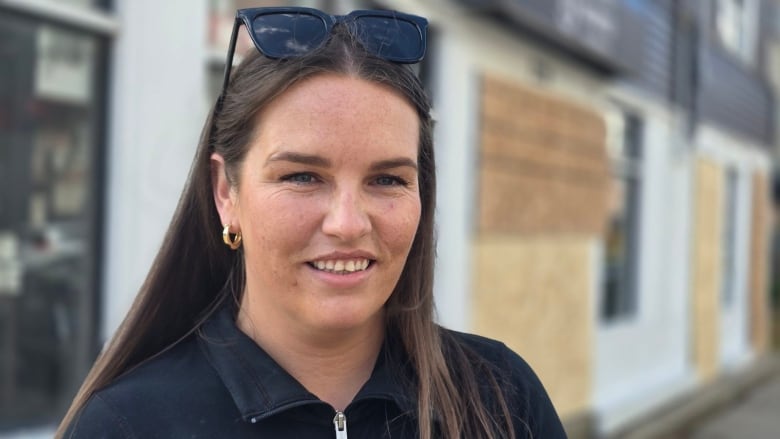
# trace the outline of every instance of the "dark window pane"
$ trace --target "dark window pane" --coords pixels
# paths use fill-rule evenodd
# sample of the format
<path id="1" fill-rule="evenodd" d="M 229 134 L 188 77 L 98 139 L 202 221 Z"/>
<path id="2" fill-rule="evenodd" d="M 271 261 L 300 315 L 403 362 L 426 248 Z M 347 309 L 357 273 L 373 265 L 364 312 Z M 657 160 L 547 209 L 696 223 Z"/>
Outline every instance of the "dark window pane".
<path id="1" fill-rule="evenodd" d="M 725 223 L 723 227 L 723 239 L 724 245 L 722 257 L 723 271 L 723 277 L 721 287 L 721 296 L 724 303 L 731 304 L 734 299 L 736 285 L 735 280 L 737 264 L 735 252 L 736 248 L 737 230 L 736 226 L 737 218 L 737 207 L 738 197 L 737 190 L 738 178 L 737 171 L 731 167 L 726 174 L 726 182 L 724 206 L 724 215 Z"/>
<path id="2" fill-rule="evenodd" d="M 96 175 L 99 102 L 96 84 L 100 84 L 103 46 L 96 38 L 0 13 L 0 371 L 0 429 L 41 422 L 51 422 L 60 417 L 91 362 L 95 351 L 94 330 L 95 249 L 99 237 Z"/>
<path id="3" fill-rule="evenodd" d="M 640 207 L 641 169 L 642 125 L 639 117 L 629 114 L 624 117 L 623 145 L 619 148 L 621 155 L 614 158 L 616 162 L 616 171 L 613 179 L 610 201 L 610 222 L 604 238 L 604 263 L 602 301 L 602 316 L 607 320 L 634 315 L 638 309 L 637 286 L 639 214 Z"/>

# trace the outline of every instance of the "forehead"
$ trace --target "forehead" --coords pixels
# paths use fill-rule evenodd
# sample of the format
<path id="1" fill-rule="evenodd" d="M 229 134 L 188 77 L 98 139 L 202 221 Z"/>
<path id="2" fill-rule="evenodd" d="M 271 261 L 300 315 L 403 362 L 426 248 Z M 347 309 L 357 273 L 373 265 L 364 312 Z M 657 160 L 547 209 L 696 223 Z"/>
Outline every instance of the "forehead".
<path id="1" fill-rule="evenodd" d="M 403 94 L 388 85 L 350 75 L 333 73 L 322 73 L 298 81 L 278 96 L 267 106 L 264 112 L 279 106 L 286 105 L 293 107 L 304 104 L 308 107 L 324 110 L 348 103 L 354 105 L 383 103 L 387 105 L 392 105 L 401 102 L 413 110 L 413 106 Z"/>
<path id="2" fill-rule="evenodd" d="M 257 140 L 270 154 L 279 149 L 313 148 L 334 151 L 348 150 L 411 154 L 416 155 L 419 139 L 419 118 L 416 110 L 406 97 L 388 86 L 349 76 L 324 74 L 312 77 L 295 84 L 276 98 L 258 114 L 256 132 Z"/>

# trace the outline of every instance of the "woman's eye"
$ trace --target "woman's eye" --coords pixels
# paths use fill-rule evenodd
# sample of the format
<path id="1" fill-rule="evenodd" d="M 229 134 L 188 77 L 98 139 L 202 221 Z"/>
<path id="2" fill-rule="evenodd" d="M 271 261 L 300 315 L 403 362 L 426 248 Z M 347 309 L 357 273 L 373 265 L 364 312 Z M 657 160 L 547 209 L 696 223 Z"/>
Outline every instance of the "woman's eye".
<path id="1" fill-rule="evenodd" d="M 311 174 L 307 173 L 296 173 L 283 176 L 281 179 L 288 182 L 300 184 L 308 184 L 312 183 L 316 181 L 315 177 Z"/>
<path id="2" fill-rule="evenodd" d="M 381 176 L 376 178 L 375 183 L 380 186 L 393 186 L 395 185 L 406 186 L 407 182 L 399 177 L 395 176 L 391 176 Z"/>

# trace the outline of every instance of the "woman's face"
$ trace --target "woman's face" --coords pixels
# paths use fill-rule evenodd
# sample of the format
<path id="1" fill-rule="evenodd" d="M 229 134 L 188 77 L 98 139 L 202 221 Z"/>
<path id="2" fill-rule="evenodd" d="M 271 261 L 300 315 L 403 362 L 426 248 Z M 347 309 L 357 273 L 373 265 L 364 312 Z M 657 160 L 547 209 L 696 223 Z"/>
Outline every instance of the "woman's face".
<path id="1" fill-rule="evenodd" d="M 415 110 L 407 100 L 387 87 L 357 78 L 328 74 L 306 79 L 284 92 L 259 114 L 254 136 L 240 170 L 238 187 L 229 188 L 220 169 L 215 194 L 223 222 L 242 232 L 247 279 L 242 308 L 248 307 L 254 320 L 305 331 L 342 330 L 382 324 L 384 306 L 398 281 L 416 232 L 421 211 L 417 167 L 419 121 Z M 215 154 L 212 161 L 222 170 L 221 158 Z"/>

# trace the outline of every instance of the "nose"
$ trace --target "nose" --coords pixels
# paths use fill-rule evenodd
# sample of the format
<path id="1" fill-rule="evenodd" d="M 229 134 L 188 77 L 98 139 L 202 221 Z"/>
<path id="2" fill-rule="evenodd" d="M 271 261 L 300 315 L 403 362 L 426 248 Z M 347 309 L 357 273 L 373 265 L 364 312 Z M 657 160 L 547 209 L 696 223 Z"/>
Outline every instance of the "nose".
<path id="1" fill-rule="evenodd" d="M 325 234 L 336 237 L 344 241 L 353 241 L 369 233 L 372 228 L 372 223 L 364 202 L 361 198 L 356 190 L 348 189 L 341 189 L 334 192 L 329 204 L 327 212 L 323 221 L 322 229 Z"/>

